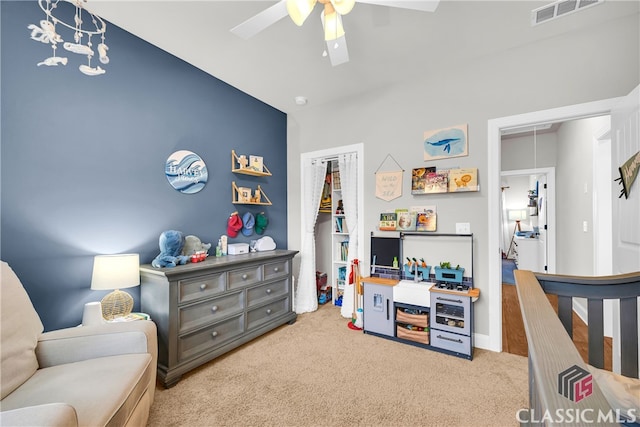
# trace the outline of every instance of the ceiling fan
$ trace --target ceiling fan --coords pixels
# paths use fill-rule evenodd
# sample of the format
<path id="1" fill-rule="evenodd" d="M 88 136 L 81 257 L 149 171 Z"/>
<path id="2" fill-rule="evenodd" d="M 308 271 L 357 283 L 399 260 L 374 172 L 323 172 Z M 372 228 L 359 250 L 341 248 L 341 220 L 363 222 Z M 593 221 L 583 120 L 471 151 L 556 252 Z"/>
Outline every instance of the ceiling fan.
<path id="1" fill-rule="evenodd" d="M 322 4 L 324 8 L 321 17 L 327 48 L 322 56 L 328 55 L 333 66 L 348 62 L 349 58 L 344 29 L 342 25 L 342 15 L 348 14 L 353 8 L 356 2 L 361 3 L 409 9 L 427 12 L 434 12 L 441 0 L 280 0 L 275 4 L 231 29 L 231 32 L 240 37 L 247 39 L 255 35 L 288 15 L 296 25 L 301 26 L 314 9 L 316 3 Z"/>

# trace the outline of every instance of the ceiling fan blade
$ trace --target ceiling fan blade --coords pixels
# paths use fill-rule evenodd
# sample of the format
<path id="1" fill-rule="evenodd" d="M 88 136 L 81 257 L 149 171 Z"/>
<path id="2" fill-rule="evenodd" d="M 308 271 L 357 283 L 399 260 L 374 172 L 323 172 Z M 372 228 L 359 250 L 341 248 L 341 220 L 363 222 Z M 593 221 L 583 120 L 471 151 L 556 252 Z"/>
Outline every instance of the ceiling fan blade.
<path id="1" fill-rule="evenodd" d="M 377 5 L 392 7 L 402 8 L 421 11 L 427 12 L 431 12 L 435 11 L 439 4 L 440 0 L 372 0 L 357 0 L 358 3 L 361 3 Z"/>
<path id="2" fill-rule="evenodd" d="M 286 4 L 286 0 L 282 0 L 277 3 L 245 21 L 230 30 L 234 34 L 244 39 L 247 39 L 262 31 L 271 25 L 288 15 Z"/>
<path id="3" fill-rule="evenodd" d="M 327 46 L 327 50 L 332 66 L 336 66 L 345 63 L 349 61 L 349 58 L 346 40 L 345 36 L 342 36 L 334 40 L 326 41 Z"/>

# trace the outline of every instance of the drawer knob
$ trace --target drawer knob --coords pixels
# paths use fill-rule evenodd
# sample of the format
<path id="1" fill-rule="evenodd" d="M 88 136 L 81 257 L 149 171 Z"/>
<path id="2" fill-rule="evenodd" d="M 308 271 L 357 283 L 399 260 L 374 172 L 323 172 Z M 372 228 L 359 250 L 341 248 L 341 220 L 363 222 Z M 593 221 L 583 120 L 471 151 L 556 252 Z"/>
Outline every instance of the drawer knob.
<path id="1" fill-rule="evenodd" d="M 268 315 L 272 313 L 272 310 L 271 309 L 267 309 L 266 312 Z"/>
<path id="2" fill-rule="evenodd" d="M 248 276 L 246 275 L 248 274 L 243 274 L 242 277 L 243 280 L 246 280 Z"/>
<path id="3" fill-rule="evenodd" d="M 212 333 L 212 337 L 215 337 L 213 338 L 217 337 L 218 333 L 217 331 L 213 331 Z"/>
<path id="4" fill-rule="evenodd" d="M 278 272 L 279 270 L 278 266 L 277 268 L 276 266 L 274 269 L 274 272 Z"/>
<path id="5" fill-rule="evenodd" d="M 201 284 L 200 287 L 201 290 L 205 290 L 207 286 L 206 284 Z"/>
<path id="6" fill-rule="evenodd" d="M 213 312 L 216 312 L 218 310 L 218 306 L 217 305 L 213 305 L 215 306 L 211 306 L 213 307 L 211 308 Z"/>
<path id="7" fill-rule="evenodd" d="M 273 291 L 269 288 L 269 289 L 266 290 L 266 293 L 269 294 Z"/>

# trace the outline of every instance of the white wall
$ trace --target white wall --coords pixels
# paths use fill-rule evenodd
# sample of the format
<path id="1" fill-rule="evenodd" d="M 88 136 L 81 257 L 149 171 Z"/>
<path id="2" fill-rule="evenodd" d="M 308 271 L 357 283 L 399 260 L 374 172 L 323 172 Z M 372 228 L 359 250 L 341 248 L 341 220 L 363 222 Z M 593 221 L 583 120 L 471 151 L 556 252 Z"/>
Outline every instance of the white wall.
<path id="1" fill-rule="evenodd" d="M 439 77 L 401 83 L 347 99 L 333 105 L 313 107 L 289 115 L 288 149 L 289 205 L 289 244 L 292 249 L 300 248 L 300 153 L 362 142 L 365 148 L 365 212 L 361 213 L 365 222 L 365 254 L 369 255 L 368 233 L 376 228 L 379 213 L 400 207 L 429 203 L 438 206 L 438 232 L 455 232 L 455 222 L 470 222 L 475 241 L 475 284 L 481 291 L 481 297 L 475 304 L 475 334 L 489 334 L 489 307 L 486 296 L 491 293 L 487 264 L 489 259 L 487 227 L 488 220 L 487 176 L 487 121 L 494 118 L 626 95 L 640 82 L 638 16 L 629 16 L 598 27 L 549 39 L 509 52 L 481 58 L 470 58 L 465 67 L 448 67 L 444 64 L 433 63 L 441 72 Z M 422 139 L 424 131 L 460 124 L 469 123 L 469 156 L 429 163 L 441 167 L 478 167 L 481 191 L 476 193 L 410 196 L 410 173 L 412 168 L 425 166 L 422 157 Z M 374 172 L 387 155 L 391 153 L 405 170 L 402 197 L 389 203 L 374 197 Z"/>
<path id="2" fill-rule="evenodd" d="M 594 260 L 593 209 L 593 144 L 594 132 L 602 128 L 609 120 L 608 116 L 565 122 L 558 130 L 558 162 L 556 170 L 557 186 L 557 225 L 558 233 L 557 274 L 586 275 L 594 275 L 593 258 Z M 586 221 L 587 231 L 582 226 Z"/>
<path id="3" fill-rule="evenodd" d="M 501 171 L 506 171 L 531 169 L 556 166 L 557 146 L 557 132 L 549 132 L 551 133 L 536 134 L 535 139 L 533 134 L 518 137 L 502 138 L 501 143 Z"/>

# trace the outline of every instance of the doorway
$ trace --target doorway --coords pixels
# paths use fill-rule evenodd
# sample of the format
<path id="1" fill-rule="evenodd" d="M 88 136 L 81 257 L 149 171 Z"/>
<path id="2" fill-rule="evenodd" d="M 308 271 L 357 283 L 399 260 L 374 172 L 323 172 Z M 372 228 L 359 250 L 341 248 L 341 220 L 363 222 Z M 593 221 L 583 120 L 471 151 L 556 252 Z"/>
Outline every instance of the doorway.
<path id="1" fill-rule="evenodd" d="M 556 263 L 556 190 L 555 167 L 505 171 L 501 172 L 501 183 L 502 197 L 501 201 L 502 225 L 501 230 L 502 234 L 501 241 L 503 245 L 502 257 L 515 260 L 518 268 L 539 272 L 555 273 Z"/>
<path id="2" fill-rule="evenodd" d="M 584 118 L 606 115 L 610 114 L 615 105 L 620 102 L 623 98 L 613 98 L 605 100 L 552 109 L 489 120 L 488 125 L 488 192 L 489 222 L 488 226 L 489 236 L 489 253 L 495 255 L 490 256 L 489 269 L 489 314 L 489 349 L 495 351 L 502 351 L 502 278 L 501 257 L 502 253 L 501 244 L 501 210 L 500 206 L 501 192 L 500 186 L 501 156 L 501 133 L 505 130 L 548 123 L 554 123 Z"/>
<path id="3" fill-rule="evenodd" d="M 304 202 L 309 195 L 305 194 L 306 182 L 306 175 L 303 170 L 314 162 L 321 161 L 328 162 L 335 161 L 342 154 L 354 154 L 357 158 L 357 183 L 356 200 L 357 212 L 364 212 L 364 144 L 359 143 L 350 145 L 335 147 L 301 154 L 301 176 L 301 212 L 304 212 Z M 315 242 L 314 254 L 316 271 L 326 272 L 329 283 L 333 283 L 337 279 L 334 270 L 332 227 L 331 215 L 324 214 L 317 217 L 314 230 Z M 360 218 L 357 222 L 357 232 L 354 236 L 356 243 L 356 258 L 364 260 L 364 245 L 361 240 L 364 235 L 364 221 Z M 306 234 L 304 220 L 301 224 L 301 237 Z"/>

